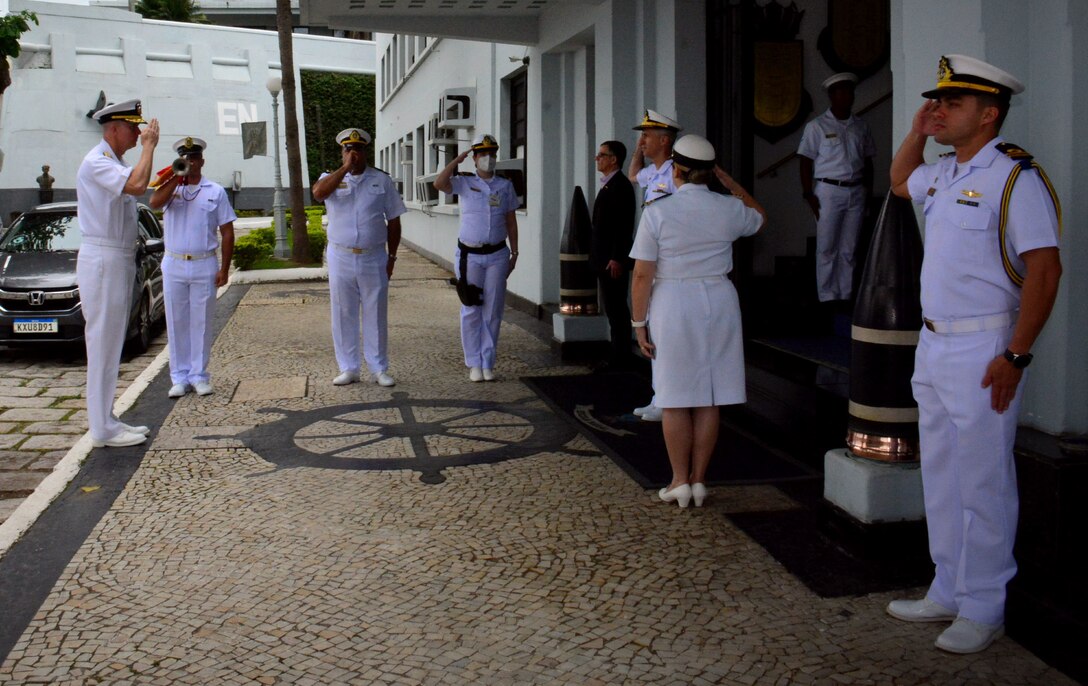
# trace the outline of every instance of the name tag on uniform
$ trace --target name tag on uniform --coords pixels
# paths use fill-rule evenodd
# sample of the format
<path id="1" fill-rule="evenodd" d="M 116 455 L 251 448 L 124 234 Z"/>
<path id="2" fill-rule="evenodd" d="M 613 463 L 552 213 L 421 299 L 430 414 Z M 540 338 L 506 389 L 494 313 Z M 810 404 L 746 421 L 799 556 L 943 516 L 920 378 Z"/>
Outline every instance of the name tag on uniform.
<path id="1" fill-rule="evenodd" d="M 978 207 L 980 202 L 961 199 L 957 199 L 957 203 L 963 205 L 974 207 Z"/>
<path id="2" fill-rule="evenodd" d="M 936 191 L 935 187 L 930 187 L 927 192 L 926 195 L 931 197 L 934 196 Z"/>
<path id="3" fill-rule="evenodd" d="M 345 182 L 343 182 L 338 185 L 338 189 L 346 189 L 348 188 L 348 184 Z"/>
<path id="4" fill-rule="evenodd" d="M 475 192 L 482 192 L 480 189 L 473 187 L 470 186 L 469 189 Z"/>
<path id="5" fill-rule="evenodd" d="M 833 138 L 837 138 L 838 137 L 837 133 L 826 133 L 824 137 L 829 139 Z"/>
<path id="6" fill-rule="evenodd" d="M 494 207 L 500 207 L 500 198 L 497 193 L 493 193 L 489 195 L 489 206 Z"/>

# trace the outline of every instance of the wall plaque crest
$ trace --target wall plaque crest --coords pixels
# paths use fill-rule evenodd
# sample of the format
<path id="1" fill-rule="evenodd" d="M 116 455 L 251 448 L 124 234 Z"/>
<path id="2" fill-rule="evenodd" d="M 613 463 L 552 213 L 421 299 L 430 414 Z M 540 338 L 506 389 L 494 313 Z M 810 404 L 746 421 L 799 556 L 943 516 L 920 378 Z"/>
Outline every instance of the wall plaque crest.
<path id="1" fill-rule="evenodd" d="M 878 72 L 888 60 L 890 49 L 890 12 L 887 0 L 828 0 L 828 23 L 817 40 L 817 48 L 833 72 L 851 72 L 864 79 Z"/>

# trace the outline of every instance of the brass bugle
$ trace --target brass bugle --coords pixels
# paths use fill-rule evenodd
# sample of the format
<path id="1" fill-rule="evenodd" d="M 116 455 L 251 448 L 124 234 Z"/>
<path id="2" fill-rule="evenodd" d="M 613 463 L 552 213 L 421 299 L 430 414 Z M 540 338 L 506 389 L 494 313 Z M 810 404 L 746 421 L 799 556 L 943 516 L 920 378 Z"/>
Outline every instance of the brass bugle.
<path id="1" fill-rule="evenodd" d="M 172 164 L 171 168 L 175 176 L 188 176 L 190 169 L 190 163 L 188 159 L 184 157 L 178 157 Z"/>

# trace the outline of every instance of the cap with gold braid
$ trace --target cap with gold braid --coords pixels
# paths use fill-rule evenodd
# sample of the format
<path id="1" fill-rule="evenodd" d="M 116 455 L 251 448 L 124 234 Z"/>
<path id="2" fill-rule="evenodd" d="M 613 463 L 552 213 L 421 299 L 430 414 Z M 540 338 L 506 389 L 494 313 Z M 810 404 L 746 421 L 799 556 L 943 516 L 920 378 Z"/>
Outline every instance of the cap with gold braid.
<path id="1" fill-rule="evenodd" d="M 142 118 L 142 106 L 139 98 L 118 103 L 112 103 L 107 105 L 93 114 L 93 118 L 101 124 L 104 124 L 110 121 L 125 121 L 136 124 L 144 124 L 148 123 Z"/>
<path id="2" fill-rule="evenodd" d="M 680 125 L 676 121 L 650 109 L 645 109 L 644 118 L 641 123 L 633 128 L 634 130 L 655 129 L 662 129 L 677 132 L 681 130 Z"/>
<path id="3" fill-rule="evenodd" d="M 206 142 L 202 139 L 190 136 L 180 139 L 173 144 L 173 148 L 178 155 L 182 157 L 195 154 L 202 154 L 207 146 Z"/>
<path id="4" fill-rule="evenodd" d="M 369 145 L 372 140 L 371 135 L 364 130 L 357 128 L 348 128 L 337 134 L 336 141 L 340 146 L 359 145 Z"/>
<path id="5" fill-rule="evenodd" d="M 1022 93 L 1024 85 L 1012 75 L 994 66 L 973 57 L 954 54 L 940 57 L 938 71 L 938 80 L 936 88 L 922 93 L 923 98 L 935 99 L 947 94 L 975 94 L 984 93 L 1008 100 L 1014 94 Z"/>
<path id="6" fill-rule="evenodd" d="M 498 141 L 490 134 L 485 133 L 478 136 L 473 140 L 470 149 L 473 153 L 498 150 L 499 146 Z"/>

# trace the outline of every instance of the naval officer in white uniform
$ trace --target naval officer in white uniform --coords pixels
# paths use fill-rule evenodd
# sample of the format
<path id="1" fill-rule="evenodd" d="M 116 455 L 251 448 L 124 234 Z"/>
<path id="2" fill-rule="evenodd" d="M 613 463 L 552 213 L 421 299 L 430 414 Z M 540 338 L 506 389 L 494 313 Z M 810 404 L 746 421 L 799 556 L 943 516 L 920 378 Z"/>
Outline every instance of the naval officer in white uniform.
<path id="1" fill-rule="evenodd" d="M 816 261 L 818 298 L 820 302 L 847 301 L 852 295 L 856 245 L 864 217 L 867 198 L 871 196 L 873 173 L 872 159 L 876 151 L 869 124 L 852 113 L 857 76 L 844 71 L 828 78 L 822 83 L 830 101 L 830 109 L 806 124 L 798 150 L 802 196 L 809 205 L 816 220 Z"/>
<path id="2" fill-rule="evenodd" d="M 677 121 L 648 108 L 644 113 L 644 120 L 632 129 L 641 131 L 628 171 L 630 181 L 635 185 L 642 187 L 644 195 L 642 206 L 645 207 L 657 201 L 671 196 L 677 189 L 673 176 L 672 159 L 673 147 L 678 133 L 681 129 Z M 646 421 L 662 421 L 662 409 L 656 403 L 656 394 L 647 405 L 635 408 L 632 413 Z"/>
<path id="3" fill-rule="evenodd" d="M 928 99 L 915 115 L 911 130 L 893 160 L 890 173 L 893 192 L 925 207 L 925 252 L 921 275 L 921 301 L 924 323 L 917 349 L 912 387 L 919 407 L 921 468 L 934 578 L 923 599 L 892 601 L 887 608 L 890 615 L 909 622 L 954 621 L 936 640 L 936 647 L 956 654 L 982 651 L 1003 634 L 1006 585 L 1017 572 L 1013 552 L 1018 516 L 1018 495 L 1013 450 L 1025 368 L 1032 361 L 1031 348 L 1052 311 L 1062 270 L 1058 245 L 1060 212 L 1057 197 L 1043 171 L 1025 151 L 1004 142 L 998 135 L 1014 94 L 1024 89 L 1014 76 L 975 58 L 951 54 L 940 59 L 937 88 L 921 94 Z M 955 150 L 934 163 L 924 163 L 924 148 L 929 137 Z"/>
<path id="4" fill-rule="evenodd" d="M 516 211 L 520 204 L 511 182 L 494 174 L 499 145 L 496 139 L 488 133 L 476 137 L 469 149 L 463 152 L 443 169 L 434 182 L 436 190 L 460 196 L 461 220 L 454 262 L 458 279 L 463 279 L 463 283 L 482 290 L 479 300 L 470 304 L 462 302 L 460 321 L 464 361 L 469 370 L 469 379 L 474 382 L 493 380 L 497 348 L 505 300 L 507 278 L 516 266 L 518 254 L 518 237 Z M 458 166 L 469 154 L 473 156 L 477 173 L 455 175 Z"/>
<path id="5" fill-rule="evenodd" d="M 233 222 L 237 218 L 223 187 L 202 175 L 206 142 L 200 138 L 186 137 L 175 142 L 173 148 L 180 158 L 188 163 L 188 174 L 180 175 L 170 168 L 161 174 L 149 204 L 154 208 L 163 209 L 165 253 L 162 265 L 168 334 L 169 362 L 172 385 L 167 395 L 178 399 L 194 388 L 198 395 L 204 396 L 214 392 L 208 371 L 212 340 L 212 324 L 216 301 L 216 289 L 227 283 L 234 242 Z M 220 234 L 222 238 L 222 264 L 216 260 Z"/>
<path id="6" fill-rule="evenodd" d="M 322 174 L 312 189 L 314 199 L 325 204 L 328 217 L 326 258 L 328 265 L 334 350 L 340 373 L 333 380 L 333 385 L 347 385 L 360 380 L 359 338 L 361 310 L 363 357 L 370 373 L 379 385 L 388 387 L 396 384 L 389 372 L 387 344 L 388 285 L 394 269 L 401 236 L 400 216 L 407 211 L 402 199 L 389 175 L 368 165 L 366 151 L 372 139 L 367 131 L 351 127 L 337 134 L 336 139 L 342 150 L 342 166 L 334 171 Z"/>
<path id="7" fill-rule="evenodd" d="M 121 422 L 112 413 L 122 349 L 126 332 L 136 270 L 136 247 L 138 239 L 137 198 L 146 191 L 150 180 L 154 151 L 160 134 L 157 118 L 147 122 L 142 118 L 142 104 L 137 99 L 103 107 L 92 116 L 102 125 L 103 140 L 86 155 L 79 168 L 76 183 L 78 214 L 82 238 L 77 260 L 77 278 L 85 323 L 85 341 L 87 353 L 87 414 L 93 445 L 116 447 L 143 444 L 149 431 L 147 427 L 133 427 Z M 135 166 L 129 166 L 121 156 L 136 145 L 138 140 L 142 145 L 140 157 Z M 148 124 L 142 133 L 138 124 Z"/>
<path id="8" fill-rule="evenodd" d="M 735 239 L 756 234 L 766 221 L 762 206 L 725 172 L 715 167 L 715 149 L 704 137 L 689 135 L 679 139 L 672 154 L 675 193 L 645 209 L 629 256 L 636 259 L 632 289 L 632 321 L 641 351 L 654 360 L 653 377 L 657 405 L 663 409 L 663 430 L 673 477 L 669 486 L 660 490 L 659 497 L 686 507 L 691 499 L 700 507 L 706 495 L 705 476 L 717 439 L 720 420 L 718 406 L 743 403 L 746 398 L 739 298 L 728 275 L 732 268 L 732 246 Z M 705 186 L 715 173 L 733 196 L 718 195 Z"/>

